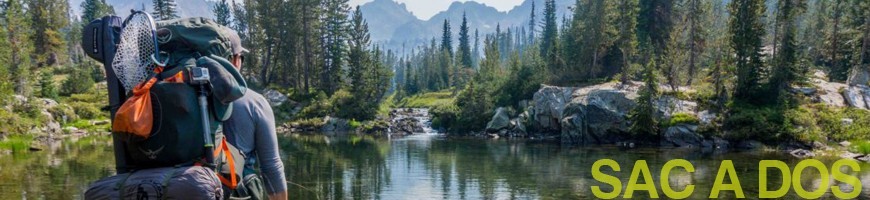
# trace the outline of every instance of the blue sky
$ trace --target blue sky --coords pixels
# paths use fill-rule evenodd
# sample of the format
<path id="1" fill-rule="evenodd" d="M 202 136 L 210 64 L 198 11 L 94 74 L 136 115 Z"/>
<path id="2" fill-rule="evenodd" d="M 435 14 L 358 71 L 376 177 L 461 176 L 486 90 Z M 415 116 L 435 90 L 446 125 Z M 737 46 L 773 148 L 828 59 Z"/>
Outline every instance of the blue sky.
<path id="1" fill-rule="evenodd" d="M 523 2 L 523 0 L 395 0 L 395 1 L 406 4 L 409 10 L 414 13 L 414 15 L 423 20 L 427 20 L 439 12 L 447 9 L 452 2 L 459 1 L 463 2 L 468 1 L 474 1 L 482 3 L 495 8 L 500 11 L 508 11 Z M 352 7 L 373 1 L 374 0 L 349 0 Z"/>

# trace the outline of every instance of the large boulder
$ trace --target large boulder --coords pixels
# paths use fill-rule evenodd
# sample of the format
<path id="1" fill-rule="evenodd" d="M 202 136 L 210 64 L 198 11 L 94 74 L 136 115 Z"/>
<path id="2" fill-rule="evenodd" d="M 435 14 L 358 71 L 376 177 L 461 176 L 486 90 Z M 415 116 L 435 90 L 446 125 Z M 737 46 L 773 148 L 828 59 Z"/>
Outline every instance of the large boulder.
<path id="1" fill-rule="evenodd" d="M 852 72 L 851 72 L 850 76 L 847 81 L 849 85 L 865 85 L 870 84 L 870 68 L 869 68 L 865 65 L 863 66 L 856 66 Z"/>
<path id="2" fill-rule="evenodd" d="M 863 85 L 857 85 L 855 86 L 851 86 L 843 90 L 843 96 L 848 104 L 850 106 L 855 108 L 864 109 L 870 109 L 870 106 L 868 106 L 867 102 L 870 101 L 870 87 Z"/>
<path id="3" fill-rule="evenodd" d="M 571 101 L 571 95 L 574 90 L 573 88 L 543 85 L 541 89 L 534 94 L 533 99 L 534 106 L 532 109 L 532 114 L 531 118 L 534 119 L 533 125 L 541 131 L 548 132 L 560 131 L 560 122 L 563 116 L 563 111 L 567 103 Z"/>
<path id="4" fill-rule="evenodd" d="M 573 92 L 573 100 L 565 107 L 561 123 L 562 127 L 562 138 L 564 142 L 580 144 L 598 144 L 615 142 L 619 138 L 616 133 L 624 133 L 629 131 L 630 124 L 627 117 L 632 109 L 636 106 L 637 88 L 625 87 L 621 87 L 616 83 L 607 83 L 598 85 L 581 88 Z"/>
<path id="5" fill-rule="evenodd" d="M 674 114 L 681 113 L 695 113 L 698 106 L 696 102 L 688 101 L 679 99 L 673 96 L 661 96 L 653 102 L 655 106 L 657 111 L 656 116 L 662 119 L 669 120 Z"/>
<path id="6" fill-rule="evenodd" d="M 813 79 L 812 81 L 815 87 L 819 90 L 813 95 L 812 100 L 817 103 L 822 103 L 830 106 L 837 107 L 843 107 L 847 106 L 846 100 L 843 95 L 839 92 L 848 86 L 842 83 L 831 82 L 821 79 Z"/>
<path id="7" fill-rule="evenodd" d="M 699 126 L 693 125 L 676 125 L 669 128 L 665 130 L 663 137 L 663 143 L 668 145 L 672 145 L 678 147 L 703 147 L 704 138 L 696 132 L 698 127 Z"/>
<path id="8" fill-rule="evenodd" d="M 350 128 L 349 121 L 345 119 L 330 117 L 331 116 L 327 116 L 323 119 L 324 123 L 324 124 L 322 128 L 321 127 L 321 131 L 326 132 L 343 132 L 350 131 Z"/>
<path id="9" fill-rule="evenodd" d="M 263 95 L 271 105 L 271 106 L 276 107 L 280 106 L 284 103 L 290 99 L 285 95 L 275 90 L 267 89 L 269 90 L 264 91 Z"/>
<path id="10" fill-rule="evenodd" d="M 498 132 L 498 131 L 511 128 L 511 120 L 509 115 L 509 111 L 505 108 L 504 107 L 501 107 L 497 108 L 494 115 L 491 120 L 487 125 L 486 127 L 486 131 L 490 133 Z"/>

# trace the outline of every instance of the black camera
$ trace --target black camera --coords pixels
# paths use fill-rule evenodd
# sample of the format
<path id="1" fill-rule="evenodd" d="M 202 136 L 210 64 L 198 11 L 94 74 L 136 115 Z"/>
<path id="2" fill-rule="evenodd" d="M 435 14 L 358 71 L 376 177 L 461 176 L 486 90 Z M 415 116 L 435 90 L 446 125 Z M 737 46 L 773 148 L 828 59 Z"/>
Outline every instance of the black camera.
<path id="1" fill-rule="evenodd" d="M 193 85 L 204 85 L 209 83 L 210 78 L 208 69 L 203 67 L 193 67 L 191 68 L 190 69 L 190 84 Z"/>

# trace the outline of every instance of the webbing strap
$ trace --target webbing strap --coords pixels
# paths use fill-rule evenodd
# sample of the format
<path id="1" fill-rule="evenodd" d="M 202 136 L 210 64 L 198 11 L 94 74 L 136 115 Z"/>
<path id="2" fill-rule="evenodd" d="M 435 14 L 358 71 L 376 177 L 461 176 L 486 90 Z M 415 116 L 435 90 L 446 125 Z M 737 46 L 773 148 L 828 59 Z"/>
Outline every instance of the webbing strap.
<path id="1" fill-rule="evenodd" d="M 184 168 L 179 168 L 177 167 L 173 169 L 175 170 L 170 170 L 167 174 L 162 181 L 163 193 L 161 199 L 168 199 L 168 196 L 166 191 L 168 191 L 167 189 L 173 177 L 177 176 L 182 172 Z"/>
<path id="2" fill-rule="evenodd" d="M 238 184 L 237 175 L 235 169 L 235 162 L 231 152 L 230 151 L 226 141 L 226 138 L 222 138 L 222 139 L 218 147 L 219 148 L 215 148 L 214 154 L 217 158 L 222 151 L 226 157 L 229 167 L 230 174 L 230 178 L 228 181 L 221 173 L 216 171 L 218 177 L 223 184 L 234 190 L 237 188 Z"/>
<path id="3" fill-rule="evenodd" d="M 134 170 L 130 172 L 125 176 L 122 179 L 118 184 L 116 184 L 115 190 L 118 190 L 119 192 L 119 197 L 123 197 L 124 195 L 124 191 L 121 189 L 125 186 L 124 185 L 130 176 L 131 176 L 138 170 Z"/>

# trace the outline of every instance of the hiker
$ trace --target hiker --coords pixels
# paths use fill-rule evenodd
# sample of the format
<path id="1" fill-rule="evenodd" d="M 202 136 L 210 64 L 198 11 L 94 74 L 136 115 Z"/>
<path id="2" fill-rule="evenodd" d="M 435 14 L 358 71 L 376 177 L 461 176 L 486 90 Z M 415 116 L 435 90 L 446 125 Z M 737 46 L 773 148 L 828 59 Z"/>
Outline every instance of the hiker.
<path id="1" fill-rule="evenodd" d="M 230 118 L 223 123 L 223 130 L 228 142 L 243 152 L 246 158 L 244 171 L 245 176 L 253 173 L 254 163 L 259 164 L 263 177 L 263 184 L 270 200 L 280 199 L 284 200 L 288 198 L 286 181 L 283 164 L 280 158 L 274 116 L 270 105 L 262 95 L 253 91 L 248 90 L 243 97 L 233 102 L 233 109 Z M 234 66 L 241 71 L 242 63 L 242 54 L 247 51 L 242 47 L 239 35 L 232 31 L 230 38 L 232 45 L 233 55 L 231 61 Z"/>

